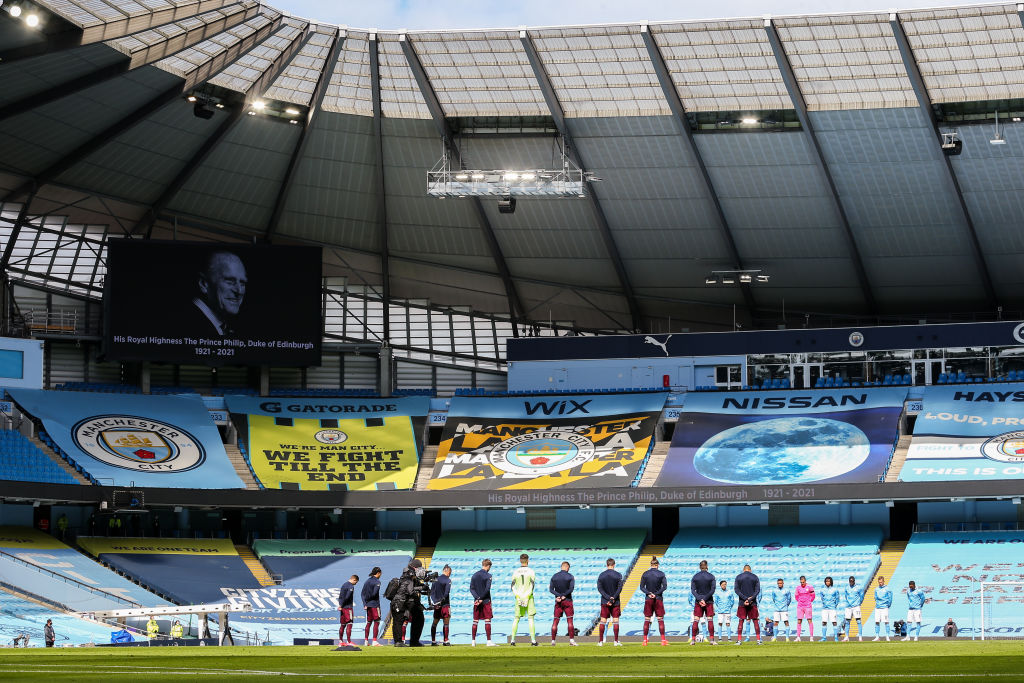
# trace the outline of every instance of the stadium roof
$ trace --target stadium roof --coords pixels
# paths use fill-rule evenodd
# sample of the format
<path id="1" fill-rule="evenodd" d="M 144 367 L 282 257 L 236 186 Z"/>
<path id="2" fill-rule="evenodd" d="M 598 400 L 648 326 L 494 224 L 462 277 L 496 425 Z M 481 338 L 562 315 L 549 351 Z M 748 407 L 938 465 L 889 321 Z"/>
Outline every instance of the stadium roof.
<path id="1" fill-rule="evenodd" d="M 103 241 L 109 236 L 318 243 L 325 245 L 326 272 L 380 291 L 385 298 L 414 299 L 602 329 L 700 328 L 750 319 L 762 325 L 805 311 L 855 316 L 990 312 L 1024 305 L 1024 127 L 1024 8 L 1012 3 L 878 13 L 494 30 L 390 32 L 316 24 L 251 0 L 20 0 L 0 7 L 0 234 L 4 265 L 12 277 L 94 296 L 101 290 Z M 521 198 L 514 214 L 499 213 L 494 198 L 437 199 L 426 195 L 426 173 L 441 159 L 446 137 L 450 155 L 469 169 L 546 169 L 560 167 L 563 143 L 572 161 L 595 176 L 583 198 Z M 714 271 L 759 270 L 769 281 L 746 286 L 705 284 Z M 941 147 L 942 133 L 956 131 L 963 153 L 949 157 Z M 76 244 L 73 262 L 57 255 L 62 244 Z"/>

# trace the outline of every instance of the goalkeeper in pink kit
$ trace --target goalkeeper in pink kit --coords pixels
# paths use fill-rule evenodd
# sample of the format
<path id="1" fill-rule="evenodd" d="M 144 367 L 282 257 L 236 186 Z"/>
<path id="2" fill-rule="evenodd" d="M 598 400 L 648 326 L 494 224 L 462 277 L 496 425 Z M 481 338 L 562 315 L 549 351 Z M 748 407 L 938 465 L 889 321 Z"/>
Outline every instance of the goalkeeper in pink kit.
<path id="1" fill-rule="evenodd" d="M 797 607 L 797 641 L 802 640 L 802 631 L 803 621 L 806 619 L 810 632 L 810 637 L 812 641 L 814 636 L 813 629 L 813 602 L 815 598 L 815 592 L 813 586 L 808 584 L 805 576 L 799 576 L 799 586 L 794 590 Z"/>

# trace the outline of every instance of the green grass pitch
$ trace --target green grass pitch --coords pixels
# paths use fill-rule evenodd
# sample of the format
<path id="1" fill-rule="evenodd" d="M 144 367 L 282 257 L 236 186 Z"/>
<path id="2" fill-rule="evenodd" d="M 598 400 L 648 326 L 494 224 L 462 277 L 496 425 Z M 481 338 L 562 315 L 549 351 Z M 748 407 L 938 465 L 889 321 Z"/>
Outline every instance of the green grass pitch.
<path id="1" fill-rule="evenodd" d="M 787 643 L 700 645 L 597 647 L 591 643 L 574 648 L 564 645 L 480 647 L 371 648 L 358 652 L 334 652 L 330 647 L 138 648 L 0 649 L 0 681 L 171 681 L 186 677 L 205 680 L 253 682 L 286 678 L 309 680 L 369 681 L 378 680 L 407 681 L 423 680 L 483 681 L 487 683 L 569 681 L 721 680 L 822 681 L 849 680 L 909 681 L 1024 680 L 1024 645 L 1016 641 L 924 641 L 916 643 Z"/>

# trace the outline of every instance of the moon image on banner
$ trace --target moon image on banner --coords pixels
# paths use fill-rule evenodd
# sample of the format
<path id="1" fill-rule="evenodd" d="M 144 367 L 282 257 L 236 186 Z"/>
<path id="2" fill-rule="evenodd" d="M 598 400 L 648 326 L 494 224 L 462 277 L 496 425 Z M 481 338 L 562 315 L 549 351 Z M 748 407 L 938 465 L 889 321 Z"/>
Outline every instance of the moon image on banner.
<path id="1" fill-rule="evenodd" d="M 794 484 L 819 481 L 846 474 L 863 464 L 870 454 L 870 440 L 859 428 L 841 421 L 814 417 L 787 417 L 760 421 L 736 426 L 715 435 L 702 444 L 694 456 L 694 467 L 701 476 L 720 482 L 747 485 Z"/>

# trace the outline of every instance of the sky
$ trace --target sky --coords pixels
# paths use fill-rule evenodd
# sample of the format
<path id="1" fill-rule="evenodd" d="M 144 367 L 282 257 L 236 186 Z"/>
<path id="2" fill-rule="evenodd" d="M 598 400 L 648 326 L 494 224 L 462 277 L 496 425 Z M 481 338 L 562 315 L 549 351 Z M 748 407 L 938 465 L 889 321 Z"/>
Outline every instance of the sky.
<path id="1" fill-rule="evenodd" d="M 267 4 L 294 15 L 318 21 L 359 28 L 375 28 L 385 30 L 417 30 L 471 28 L 510 28 L 528 26 L 706 19 L 845 12 L 886 11 L 892 8 L 905 9 L 971 4 L 969 0 L 954 2 L 943 0 L 775 0 L 769 2 L 750 0 L 735 0 L 726 3 L 698 2 L 691 0 L 513 0 L 509 3 L 490 0 L 374 0 L 356 2 L 352 0 L 269 0 Z"/>

